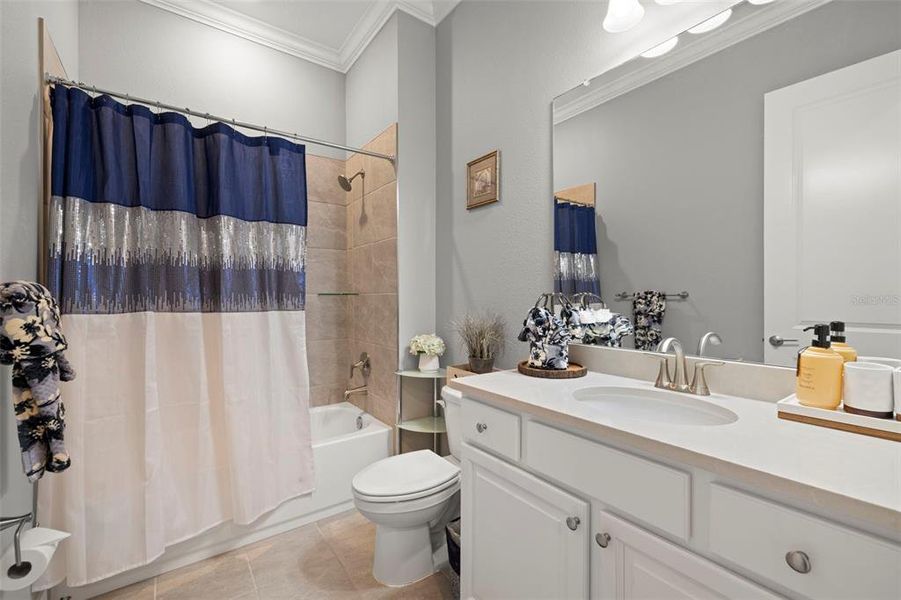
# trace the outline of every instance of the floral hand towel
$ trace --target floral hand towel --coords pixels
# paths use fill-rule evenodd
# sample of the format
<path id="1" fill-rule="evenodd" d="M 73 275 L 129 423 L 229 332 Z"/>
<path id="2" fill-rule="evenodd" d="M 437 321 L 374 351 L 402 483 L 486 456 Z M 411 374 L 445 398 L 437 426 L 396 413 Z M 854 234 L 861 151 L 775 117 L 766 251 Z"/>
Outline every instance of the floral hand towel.
<path id="1" fill-rule="evenodd" d="M 636 293 L 633 300 L 634 333 L 635 339 L 635 348 L 639 350 L 653 350 L 659 344 L 661 337 L 662 322 L 666 308 L 666 297 L 664 292 L 649 290 Z"/>

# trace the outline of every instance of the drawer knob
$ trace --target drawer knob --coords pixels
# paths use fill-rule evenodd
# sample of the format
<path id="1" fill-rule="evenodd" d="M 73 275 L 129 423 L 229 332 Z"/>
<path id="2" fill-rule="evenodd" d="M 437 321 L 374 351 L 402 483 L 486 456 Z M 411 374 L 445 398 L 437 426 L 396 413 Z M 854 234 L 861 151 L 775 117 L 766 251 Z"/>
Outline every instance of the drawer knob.
<path id="1" fill-rule="evenodd" d="M 478 423 L 477 422 L 476 427 L 478 433 L 483 433 L 488 428 L 487 424 L 483 423 Z"/>
<path id="2" fill-rule="evenodd" d="M 612 537 L 607 533 L 597 533 L 595 536 L 595 540 L 598 545 L 602 548 L 607 548 Z"/>
<path id="3" fill-rule="evenodd" d="M 571 516 L 566 518 L 566 524 L 570 530 L 574 531 L 577 530 L 581 522 L 579 517 L 575 516 Z"/>
<path id="4" fill-rule="evenodd" d="M 795 571 L 802 574 L 810 573 L 811 569 L 811 563 L 808 555 L 802 551 L 791 551 L 785 554 L 785 559 L 788 565 Z"/>

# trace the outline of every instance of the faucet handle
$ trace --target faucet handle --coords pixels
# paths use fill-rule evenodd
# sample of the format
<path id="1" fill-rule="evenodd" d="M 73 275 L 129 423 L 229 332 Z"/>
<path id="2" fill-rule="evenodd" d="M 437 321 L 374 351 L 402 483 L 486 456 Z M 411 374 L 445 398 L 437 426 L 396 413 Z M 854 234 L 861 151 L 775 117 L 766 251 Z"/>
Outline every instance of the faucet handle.
<path id="1" fill-rule="evenodd" d="M 705 375 L 705 368 L 711 366 L 721 366 L 725 363 L 721 361 L 698 361 L 695 365 L 692 381 L 689 388 L 690 393 L 701 396 L 709 396 L 710 392 Z"/>
<path id="2" fill-rule="evenodd" d="M 672 385 L 672 380 L 670 376 L 668 365 L 668 356 L 649 352 L 645 352 L 644 354 L 659 361 L 659 368 L 657 377 L 654 384 L 656 388 L 666 389 L 670 389 Z"/>

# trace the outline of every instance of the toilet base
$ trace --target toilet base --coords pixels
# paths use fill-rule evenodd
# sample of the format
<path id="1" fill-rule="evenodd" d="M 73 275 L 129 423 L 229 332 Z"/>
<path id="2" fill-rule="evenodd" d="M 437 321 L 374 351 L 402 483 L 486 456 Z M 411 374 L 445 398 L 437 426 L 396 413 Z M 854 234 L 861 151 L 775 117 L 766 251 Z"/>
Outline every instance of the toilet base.
<path id="1" fill-rule="evenodd" d="M 425 578 L 434 572 L 433 554 L 429 526 L 427 524 L 417 527 L 402 529 L 386 527 L 381 525 L 377 525 L 373 569 L 373 576 L 379 583 L 394 587 L 405 586 Z"/>

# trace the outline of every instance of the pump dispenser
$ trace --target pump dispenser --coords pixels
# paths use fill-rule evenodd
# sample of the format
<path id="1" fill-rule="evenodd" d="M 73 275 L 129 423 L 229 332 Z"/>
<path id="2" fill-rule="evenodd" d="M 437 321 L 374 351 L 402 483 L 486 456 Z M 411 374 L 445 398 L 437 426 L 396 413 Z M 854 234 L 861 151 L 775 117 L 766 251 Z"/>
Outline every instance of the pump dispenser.
<path id="1" fill-rule="evenodd" d="M 845 330 L 845 323 L 840 321 L 834 321 L 830 323 L 830 336 L 831 348 L 840 355 L 842 356 L 844 362 L 853 362 L 857 360 L 858 356 L 857 350 L 846 343 Z"/>
<path id="2" fill-rule="evenodd" d="M 810 345 L 799 354 L 797 366 L 796 396 L 802 405 L 835 410 L 841 403 L 842 391 L 842 376 L 844 360 L 841 355 L 831 348 L 830 336 L 830 326 L 826 324 L 818 324 L 807 328 L 803 331 L 813 330 L 815 336 Z"/>

